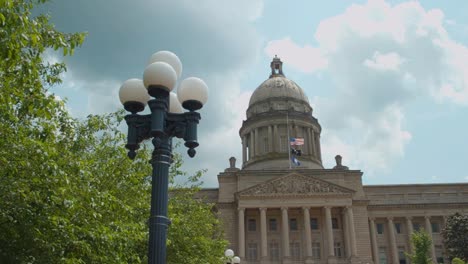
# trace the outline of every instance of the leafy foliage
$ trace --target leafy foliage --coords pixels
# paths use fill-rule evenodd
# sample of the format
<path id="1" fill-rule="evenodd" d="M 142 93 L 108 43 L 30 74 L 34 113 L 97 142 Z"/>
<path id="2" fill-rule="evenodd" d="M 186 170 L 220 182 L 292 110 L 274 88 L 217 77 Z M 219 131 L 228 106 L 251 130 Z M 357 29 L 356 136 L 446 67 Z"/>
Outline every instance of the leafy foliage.
<path id="1" fill-rule="evenodd" d="M 169 201 L 169 217 L 172 221 L 168 233 L 168 239 L 167 256 L 169 264 L 173 264 L 184 263 L 188 264 L 211 263 L 219 263 L 224 254 L 224 249 L 228 243 L 224 240 L 220 223 L 213 210 L 215 204 L 210 204 L 203 200 L 203 197 L 194 199 L 197 195 L 201 183 L 199 179 L 205 171 L 197 171 L 194 175 L 188 176 L 186 172 L 180 170 L 182 163 L 182 159 L 179 153 L 174 155 L 174 162 L 170 174 L 170 181 L 172 185 L 170 189 L 171 194 Z M 176 183 L 186 179 L 183 183 Z"/>
<path id="2" fill-rule="evenodd" d="M 442 234 L 447 253 L 450 258 L 459 258 L 464 260 L 468 260 L 468 215 L 462 215 L 457 213 L 447 218 L 447 222 Z"/>
<path id="3" fill-rule="evenodd" d="M 453 258 L 451 263 L 454 264 L 465 264 L 465 263 L 462 259 L 458 258 Z"/>
<path id="4" fill-rule="evenodd" d="M 411 263 L 416 264 L 430 264 L 432 263 L 431 258 L 428 257 L 430 249 L 432 242 L 430 235 L 429 235 L 424 231 L 423 230 L 412 233 L 411 237 L 411 241 L 413 250 L 413 254 L 409 254 L 408 257 L 410 257 L 411 261 Z"/>
<path id="5" fill-rule="evenodd" d="M 61 83 L 60 76 L 66 69 L 64 63 L 50 63 L 44 60 L 44 54 L 48 49 L 59 50 L 67 57 L 83 42 L 85 34 L 79 33 L 67 34 L 57 31 L 45 15 L 31 16 L 32 8 L 46 0 L 2 0 L 0 4 L 0 212 L 0 263 L 146 263 L 150 186 L 147 180 L 151 167 L 148 163 L 150 152 L 144 145 L 134 162 L 127 158 L 124 135 L 118 128 L 123 116 L 122 112 L 99 116 L 89 116 L 84 120 L 78 120 L 70 116 L 65 106 L 65 101 L 57 99 L 47 89 Z M 189 177 L 189 188 L 173 196 L 170 201 L 170 216 L 173 220 L 169 235 L 170 263 L 188 263 L 199 256 L 207 258 L 202 262 L 215 263 L 213 255 L 222 256 L 223 240 L 219 237 L 217 222 L 211 210 L 212 206 L 192 198 L 198 177 Z M 179 156 L 172 170 L 172 178 L 183 173 L 180 169 L 182 162 Z"/>

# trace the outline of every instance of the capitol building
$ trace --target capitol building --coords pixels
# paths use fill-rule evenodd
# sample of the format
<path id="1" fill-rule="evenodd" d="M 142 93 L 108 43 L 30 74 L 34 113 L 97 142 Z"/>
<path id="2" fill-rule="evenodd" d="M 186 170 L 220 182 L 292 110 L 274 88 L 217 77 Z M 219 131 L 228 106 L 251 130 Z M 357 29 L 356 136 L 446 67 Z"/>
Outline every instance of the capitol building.
<path id="1" fill-rule="evenodd" d="M 202 190 L 201 194 L 216 205 L 216 209 L 223 225 L 225 236 L 230 246 L 241 259 L 242 264 L 314 263 L 319 264 L 361 263 L 366 264 L 410 264 L 405 252 L 412 252 L 409 240 L 412 231 L 423 229 L 432 236 L 431 258 L 439 263 L 448 262 L 444 255 L 444 248 L 441 233 L 447 217 L 457 212 L 468 214 L 468 184 L 419 184 L 397 185 L 362 185 L 362 171 L 345 166 L 347 157 L 336 156 L 336 166 L 328 168 L 323 167 L 321 151 L 321 127 L 303 90 L 293 81 L 284 76 L 281 59 L 275 57 L 271 63 L 271 75 L 253 93 L 239 134 L 242 142 L 242 164 L 236 165 L 236 158 L 231 158 L 229 167 L 218 175 L 219 188 Z M 300 145 L 290 145 L 290 138 L 303 140 Z M 290 160 L 300 162 L 299 166 Z"/>

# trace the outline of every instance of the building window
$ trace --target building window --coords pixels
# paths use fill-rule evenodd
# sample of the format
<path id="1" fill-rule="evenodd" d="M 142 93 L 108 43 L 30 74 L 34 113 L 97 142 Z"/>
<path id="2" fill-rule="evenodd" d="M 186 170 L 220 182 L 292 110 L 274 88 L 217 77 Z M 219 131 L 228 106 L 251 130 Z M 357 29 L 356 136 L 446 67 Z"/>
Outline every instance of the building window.
<path id="1" fill-rule="evenodd" d="M 343 255 L 341 242 L 335 242 L 334 245 L 334 253 L 336 257 L 341 258 Z"/>
<path id="2" fill-rule="evenodd" d="M 437 263 L 444 263 L 443 247 L 440 245 L 436 245 L 435 248 L 435 253 L 437 261 Z"/>
<path id="3" fill-rule="evenodd" d="M 421 227 L 422 226 L 418 223 L 413 223 L 413 228 L 415 232 L 418 231 L 420 231 Z"/>
<path id="4" fill-rule="evenodd" d="M 279 260 L 279 244 L 276 242 L 271 242 L 269 245 L 269 252 L 270 258 L 272 261 L 276 261 Z"/>
<path id="5" fill-rule="evenodd" d="M 386 248 L 384 247 L 380 247 L 379 250 L 379 263 L 382 264 L 387 264 L 387 259 Z"/>
<path id="6" fill-rule="evenodd" d="M 395 223 L 394 226 L 395 226 L 395 230 L 397 234 L 401 234 L 401 224 L 399 223 Z"/>
<path id="7" fill-rule="evenodd" d="M 269 221 L 269 231 L 277 231 L 277 219 L 275 218 L 270 218 Z"/>
<path id="8" fill-rule="evenodd" d="M 266 136 L 263 140 L 263 145 L 264 147 L 263 151 L 264 149 L 264 153 L 268 153 L 269 151 L 269 140 Z"/>
<path id="9" fill-rule="evenodd" d="M 256 231 L 256 220 L 254 219 L 249 219 L 248 222 L 248 231 Z"/>
<path id="10" fill-rule="evenodd" d="M 405 264 L 408 262 L 406 261 L 405 248 L 403 247 L 398 247 L 398 254 L 399 260 L 399 264 Z"/>
<path id="11" fill-rule="evenodd" d="M 291 218 L 289 222 L 290 226 L 290 230 L 293 231 L 297 231 L 298 229 L 297 219 L 295 218 Z"/>
<path id="12" fill-rule="evenodd" d="M 312 230 L 317 230 L 319 229 L 318 220 L 317 218 L 311 218 L 310 221 L 310 226 Z"/>
<path id="13" fill-rule="evenodd" d="M 440 227 L 439 223 L 431 223 L 432 231 L 434 233 L 440 233 Z"/>
<path id="14" fill-rule="evenodd" d="M 379 234 L 383 234 L 384 232 L 384 227 L 383 223 L 378 223 L 376 224 L 377 228 L 377 233 Z"/>
<path id="15" fill-rule="evenodd" d="M 300 243 L 298 242 L 293 242 L 291 243 L 290 244 L 290 253 L 293 260 L 300 260 Z"/>
<path id="16" fill-rule="evenodd" d="M 318 242 L 313 242 L 312 245 L 312 255 L 314 259 L 320 259 L 321 257 L 321 250 L 320 243 Z"/>
<path id="17" fill-rule="evenodd" d="M 289 147 L 289 141 L 288 141 L 286 136 L 280 136 L 280 152 L 287 152 Z"/>
<path id="18" fill-rule="evenodd" d="M 339 229 L 338 220 L 337 218 L 332 218 L 332 228 L 335 229 Z"/>
<path id="19" fill-rule="evenodd" d="M 249 261 L 253 261 L 257 260 L 257 244 L 255 243 L 248 243 L 247 254 L 247 258 Z"/>

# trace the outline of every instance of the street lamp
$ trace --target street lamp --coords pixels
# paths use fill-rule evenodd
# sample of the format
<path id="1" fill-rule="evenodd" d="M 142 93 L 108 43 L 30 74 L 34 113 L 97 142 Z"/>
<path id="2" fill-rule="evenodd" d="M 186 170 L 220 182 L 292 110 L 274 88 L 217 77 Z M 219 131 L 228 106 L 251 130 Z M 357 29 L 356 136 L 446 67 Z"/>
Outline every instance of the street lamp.
<path id="1" fill-rule="evenodd" d="M 161 51 L 152 55 L 143 75 L 143 80 L 135 79 L 129 79 L 122 84 L 119 93 L 120 99 L 125 109 L 131 113 L 125 116 L 128 127 L 128 135 L 126 147 L 129 151 L 128 155 L 130 159 L 134 159 L 140 143 L 144 140 L 152 138 L 152 143 L 154 147 L 151 160 L 153 170 L 152 175 L 151 205 L 149 223 L 149 239 L 148 264 L 166 264 L 166 246 L 167 228 L 171 221 L 167 218 L 168 198 L 168 180 L 169 168 L 172 161 L 172 137 L 183 138 L 188 149 L 188 155 L 193 158 L 196 153 L 195 148 L 199 145 L 197 139 L 197 126 L 201 118 L 199 113 L 194 111 L 201 109 L 208 99 L 208 89 L 206 85 L 200 78 L 190 77 L 182 81 L 178 88 L 178 94 L 171 92 L 176 84 L 177 78 L 181 77 L 182 65 L 177 55 L 167 51 Z M 152 112 L 146 115 L 140 115 L 136 113 L 143 111 L 147 104 Z M 183 107 L 189 111 L 184 112 Z"/>
<path id="2" fill-rule="evenodd" d="M 236 264 L 240 263 L 240 258 L 238 256 L 234 256 L 234 251 L 230 249 L 227 249 L 225 252 L 225 256 L 229 262 L 226 263 L 229 264 Z"/>

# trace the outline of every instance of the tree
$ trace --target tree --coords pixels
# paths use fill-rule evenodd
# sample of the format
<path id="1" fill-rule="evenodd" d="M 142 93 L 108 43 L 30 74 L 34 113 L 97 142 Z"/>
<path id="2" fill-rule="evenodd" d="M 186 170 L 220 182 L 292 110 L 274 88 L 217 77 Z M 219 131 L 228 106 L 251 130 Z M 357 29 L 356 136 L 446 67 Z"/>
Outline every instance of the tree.
<path id="1" fill-rule="evenodd" d="M 411 263 L 416 264 L 430 264 L 432 263 L 431 258 L 428 257 L 432 241 L 429 235 L 424 231 L 418 231 L 411 234 L 411 241 L 413 250 L 413 254 L 408 254 L 408 256 L 411 260 Z"/>
<path id="2" fill-rule="evenodd" d="M 457 213 L 447 218 L 447 222 L 445 227 L 442 231 L 442 235 L 444 240 L 444 244 L 449 258 L 459 258 L 467 261 L 468 259 L 468 215 L 462 215 Z"/>
<path id="3" fill-rule="evenodd" d="M 169 216 L 171 223 L 168 233 L 168 239 L 167 256 L 169 264 L 176 264 L 181 263 L 188 264 L 211 263 L 219 263 L 224 254 L 224 250 L 227 244 L 224 239 L 220 223 L 213 210 L 214 204 L 208 203 L 201 198 L 196 198 L 201 183 L 199 179 L 202 175 L 204 171 L 198 171 L 194 175 L 187 177 L 185 172 L 180 171 L 181 162 L 182 160 L 180 155 L 176 154 L 174 158 L 175 162 L 171 170 L 171 180 L 172 184 L 169 202 Z M 175 184 L 181 178 L 187 178 L 186 182 L 182 184 Z"/>
<path id="4" fill-rule="evenodd" d="M 118 128 L 123 116 L 122 112 L 99 116 L 92 115 L 83 120 L 72 118 L 66 109 L 64 101 L 56 98 L 48 89 L 61 83 L 60 74 L 67 69 L 63 63 L 50 63 L 44 60 L 44 52 L 48 49 L 60 50 L 65 55 L 71 55 L 74 48 L 80 46 L 86 36 L 81 33 L 66 34 L 56 30 L 45 15 L 31 16 L 32 8 L 46 0 L 5 0 L 0 2 L 0 211 L 0 263 L 146 263 L 150 188 L 148 183 L 150 150 L 143 146 L 135 160 L 131 161 L 126 155 L 125 136 Z M 171 213 L 175 227 L 189 226 L 188 218 L 213 224 L 213 231 L 200 234 L 197 229 L 184 229 L 185 235 L 194 241 L 180 240 L 175 229 L 168 235 L 173 248 L 183 248 L 182 243 L 200 242 L 201 256 L 208 256 L 207 249 L 222 256 L 218 249 L 225 243 L 218 235 L 216 222 L 210 206 L 187 196 L 197 190 L 189 187 L 183 195 L 171 199 Z M 184 202 L 191 204 L 190 210 L 186 207 L 185 217 L 177 213 Z M 174 176 L 181 173 L 181 160 L 177 160 L 173 168 Z M 178 259 L 194 259 L 193 252 L 188 250 Z M 195 263 L 174 260 L 170 263 Z M 205 242 L 202 238 L 208 238 L 214 241 Z M 198 178 L 189 178 L 193 184 Z M 193 244 L 185 244 L 186 249 Z"/>

